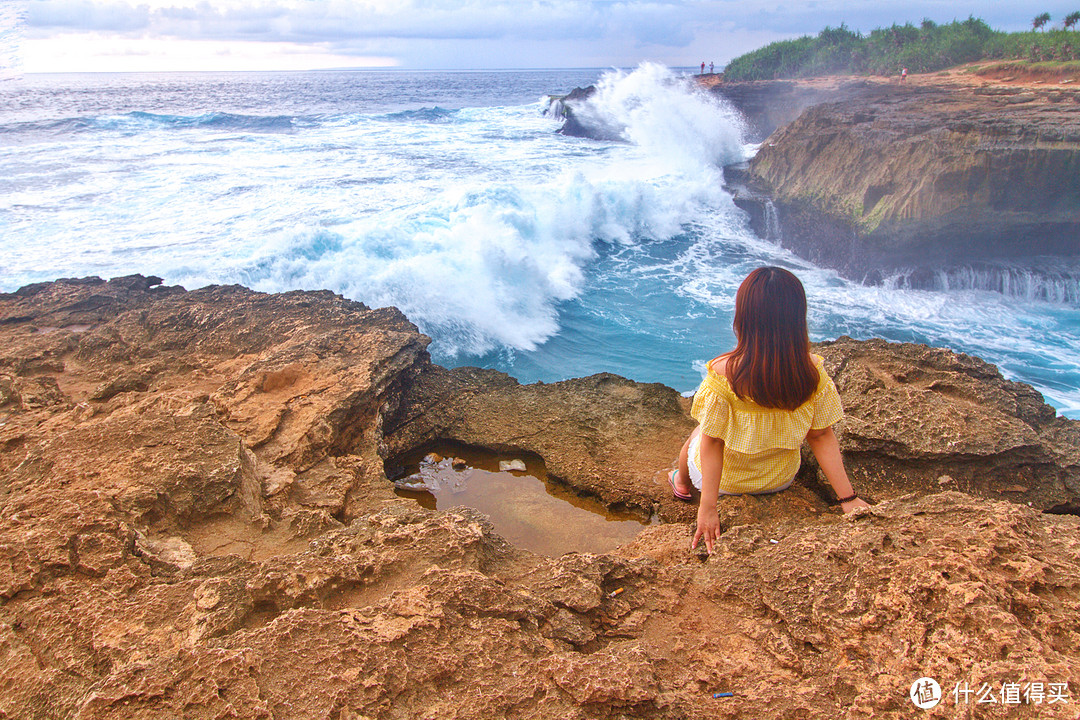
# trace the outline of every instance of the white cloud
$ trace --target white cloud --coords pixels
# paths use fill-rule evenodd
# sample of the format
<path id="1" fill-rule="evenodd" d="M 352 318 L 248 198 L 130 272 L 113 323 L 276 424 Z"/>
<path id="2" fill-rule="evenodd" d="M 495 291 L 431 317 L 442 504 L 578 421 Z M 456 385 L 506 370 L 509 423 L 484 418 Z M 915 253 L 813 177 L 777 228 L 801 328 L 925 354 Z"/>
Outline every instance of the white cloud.
<path id="1" fill-rule="evenodd" d="M 88 53 L 109 45 L 146 41 L 173 47 L 172 56 L 198 62 L 195 50 L 217 43 L 265 43 L 274 57 L 289 57 L 283 48 L 310 50 L 292 53 L 309 61 L 317 57 L 340 65 L 339 58 L 393 58 L 406 67 L 547 67 L 629 65 L 648 59 L 675 65 L 695 65 L 702 57 L 724 61 L 765 41 L 815 33 L 825 26 L 845 23 L 852 29 L 867 31 L 878 26 L 930 18 L 943 23 L 973 14 L 1002 29 L 1028 28 L 1033 11 L 1006 0 L 913 0 L 900 7 L 884 0 L 816 0 L 780 4 L 769 0 L 219 0 L 26 0 L 26 70 L 40 67 L 54 50 L 54 68 L 63 56 L 76 63 L 76 46 Z M 1070 11 L 1076 0 L 1049 0 L 1041 6 L 1056 18 Z M 254 59 L 258 54 L 253 47 L 244 54 Z"/>
<path id="2" fill-rule="evenodd" d="M 23 35 L 25 24 L 24 9 L 20 3 L 9 3 L 0 6 L 0 80 L 15 76 L 22 71 L 22 53 Z"/>
<path id="3" fill-rule="evenodd" d="M 23 42 L 24 69 L 29 72 L 94 72 L 241 71 L 308 70 L 332 67 L 349 68 L 395 67 L 398 63 L 395 58 L 383 56 L 343 55 L 318 46 L 291 43 L 206 40 L 162 40 L 154 38 L 130 38 L 98 33 L 63 34 L 53 39 L 28 39 Z"/>
<path id="4" fill-rule="evenodd" d="M 84 0 L 73 0 L 51 1 L 31 0 L 27 5 L 27 23 L 31 27 L 75 29 L 85 31 L 129 31 L 146 29 L 150 23 L 150 11 L 147 5 L 134 5 L 120 1 Z"/>
<path id="5" fill-rule="evenodd" d="M 29 25 L 39 35 L 76 28 L 123 33 L 141 32 L 196 39 L 214 38 L 259 39 L 279 41 L 381 38 L 421 39 L 596 38 L 612 33 L 627 33 L 639 39 L 676 45 L 685 44 L 693 33 L 688 25 L 698 6 L 673 0 L 628 0 L 621 2 L 597 0 L 527 0 L 516 2 L 496 2 L 492 0 L 403 0 L 399 2 L 358 2 L 342 0 L 234 0 L 214 3 L 196 0 L 30 0 Z"/>

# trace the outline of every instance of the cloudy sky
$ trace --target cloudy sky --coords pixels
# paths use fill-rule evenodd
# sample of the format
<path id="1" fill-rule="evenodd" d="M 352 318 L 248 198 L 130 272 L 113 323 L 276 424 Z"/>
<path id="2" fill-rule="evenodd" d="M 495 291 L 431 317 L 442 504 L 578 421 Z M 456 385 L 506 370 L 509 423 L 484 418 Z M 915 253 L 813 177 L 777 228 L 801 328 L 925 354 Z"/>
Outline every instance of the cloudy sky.
<path id="1" fill-rule="evenodd" d="M 773 40 L 815 33 L 825 26 L 843 23 L 856 30 L 929 18 L 941 23 L 974 15 L 1003 31 L 1029 28 L 1033 15 L 1050 11 L 1054 23 L 1080 6 L 1080 0 L 1040 0 L 1035 4 L 993 0 L 966 2 L 935 0 L 818 0 L 782 2 L 753 0 L 0 0 L 0 71 L 16 72 L 303 69 L 334 67 L 390 67 L 432 69 L 591 67 L 633 66 L 646 59 L 683 67 L 709 60 L 721 65 L 732 57 Z"/>

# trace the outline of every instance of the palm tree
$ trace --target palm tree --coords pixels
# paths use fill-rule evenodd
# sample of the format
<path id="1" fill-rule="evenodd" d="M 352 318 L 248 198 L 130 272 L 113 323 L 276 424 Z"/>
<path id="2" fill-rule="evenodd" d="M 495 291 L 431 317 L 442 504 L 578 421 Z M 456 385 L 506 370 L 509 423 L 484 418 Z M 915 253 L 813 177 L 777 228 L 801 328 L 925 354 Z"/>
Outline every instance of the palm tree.
<path id="1" fill-rule="evenodd" d="M 1080 21 L 1080 11 L 1074 11 L 1065 17 L 1063 21 L 1063 25 L 1066 29 L 1070 29 Z"/>
<path id="2" fill-rule="evenodd" d="M 1050 14 L 1048 12 L 1044 12 L 1034 18 L 1032 22 L 1033 30 L 1037 30 L 1041 28 L 1049 22 L 1051 18 Z"/>

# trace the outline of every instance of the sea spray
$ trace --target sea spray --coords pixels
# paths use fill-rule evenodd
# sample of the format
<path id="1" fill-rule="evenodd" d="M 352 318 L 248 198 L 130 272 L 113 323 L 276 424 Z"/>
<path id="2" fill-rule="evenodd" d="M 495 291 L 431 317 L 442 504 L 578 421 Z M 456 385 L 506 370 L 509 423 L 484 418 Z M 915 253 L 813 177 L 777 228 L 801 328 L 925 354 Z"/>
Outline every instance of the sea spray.
<path id="1" fill-rule="evenodd" d="M 238 281 L 260 289 L 328 286 L 372 305 L 396 305 L 437 341 L 433 349 L 440 358 L 483 354 L 502 347 L 531 351 L 560 331 L 558 305 L 579 295 L 599 247 L 665 241 L 708 211 L 732 212 L 731 200 L 720 188 L 719 161 L 741 158 L 743 148 L 735 115 L 659 66 L 646 65 L 631 73 L 611 72 L 599 81 L 594 108 L 625 125 L 630 145 L 591 144 L 586 150 L 596 161 L 547 171 L 542 163 L 493 163 L 489 148 L 478 148 L 477 158 L 455 158 L 455 163 L 484 160 L 489 166 L 425 197 L 410 193 L 400 208 L 390 208 L 371 219 L 359 218 L 322 230 L 304 230 L 279 236 L 238 267 Z M 485 113 L 413 112 L 386 115 L 387 122 L 456 122 L 447 132 L 477 132 L 476 124 L 495 130 Z M 556 136 L 548 123 L 544 137 L 531 139 L 550 153 L 562 153 L 578 140 Z M 535 133 L 535 107 L 524 130 Z"/>
<path id="2" fill-rule="evenodd" d="M 693 79 L 674 75 L 670 69 L 654 63 L 644 63 L 631 72 L 614 71 L 604 74 L 597 83 L 595 93 L 574 106 L 574 112 L 583 124 L 604 128 L 606 134 L 617 136 L 644 149 L 652 158 L 662 158 L 669 166 L 678 165 L 695 171 L 705 166 L 720 166 L 742 160 L 744 156 L 743 138 L 745 127 L 742 117 L 719 96 L 705 92 Z"/>

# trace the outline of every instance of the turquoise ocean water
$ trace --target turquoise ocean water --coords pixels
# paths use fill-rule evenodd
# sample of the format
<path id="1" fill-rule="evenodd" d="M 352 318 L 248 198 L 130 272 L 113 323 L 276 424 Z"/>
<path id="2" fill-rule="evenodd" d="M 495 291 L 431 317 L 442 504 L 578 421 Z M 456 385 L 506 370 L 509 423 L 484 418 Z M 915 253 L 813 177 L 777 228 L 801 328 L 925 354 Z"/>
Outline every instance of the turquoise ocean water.
<path id="1" fill-rule="evenodd" d="M 749 270 L 764 263 L 790 266 L 808 287 L 813 339 L 850 335 L 922 342 L 975 354 L 999 365 L 1007 377 L 1032 383 L 1064 414 L 1080 418 L 1080 302 L 1074 280 L 1015 269 L 1006 283 L 953 275 L 937 291 L 903 289 L 903 280 L 867 288 L 815 267 L 756 237 L 722 185 L 722 166 L 753 154 L 737 114 L 658 65 L 626 71 L 576 70 L 513 72 L 352 72 L 29 76 L 0 82 L 0 291 L 63 276 L 151 274 L 192 289 L 209 283 L 239 283 L 261 291 L 328 288 L 373 306 L 396 305 L 433 338 L 432 355 L 441 364 L 497 367 L 528 383 L 607 371 L 692 391 L 701 377 L 702 362 L 732 346 L 731 319 L 734 289 Z M 543 97 L 600 82 L 594 110 L 623 132 L 625 142 L 604 142 L 560 136 Z"/>

